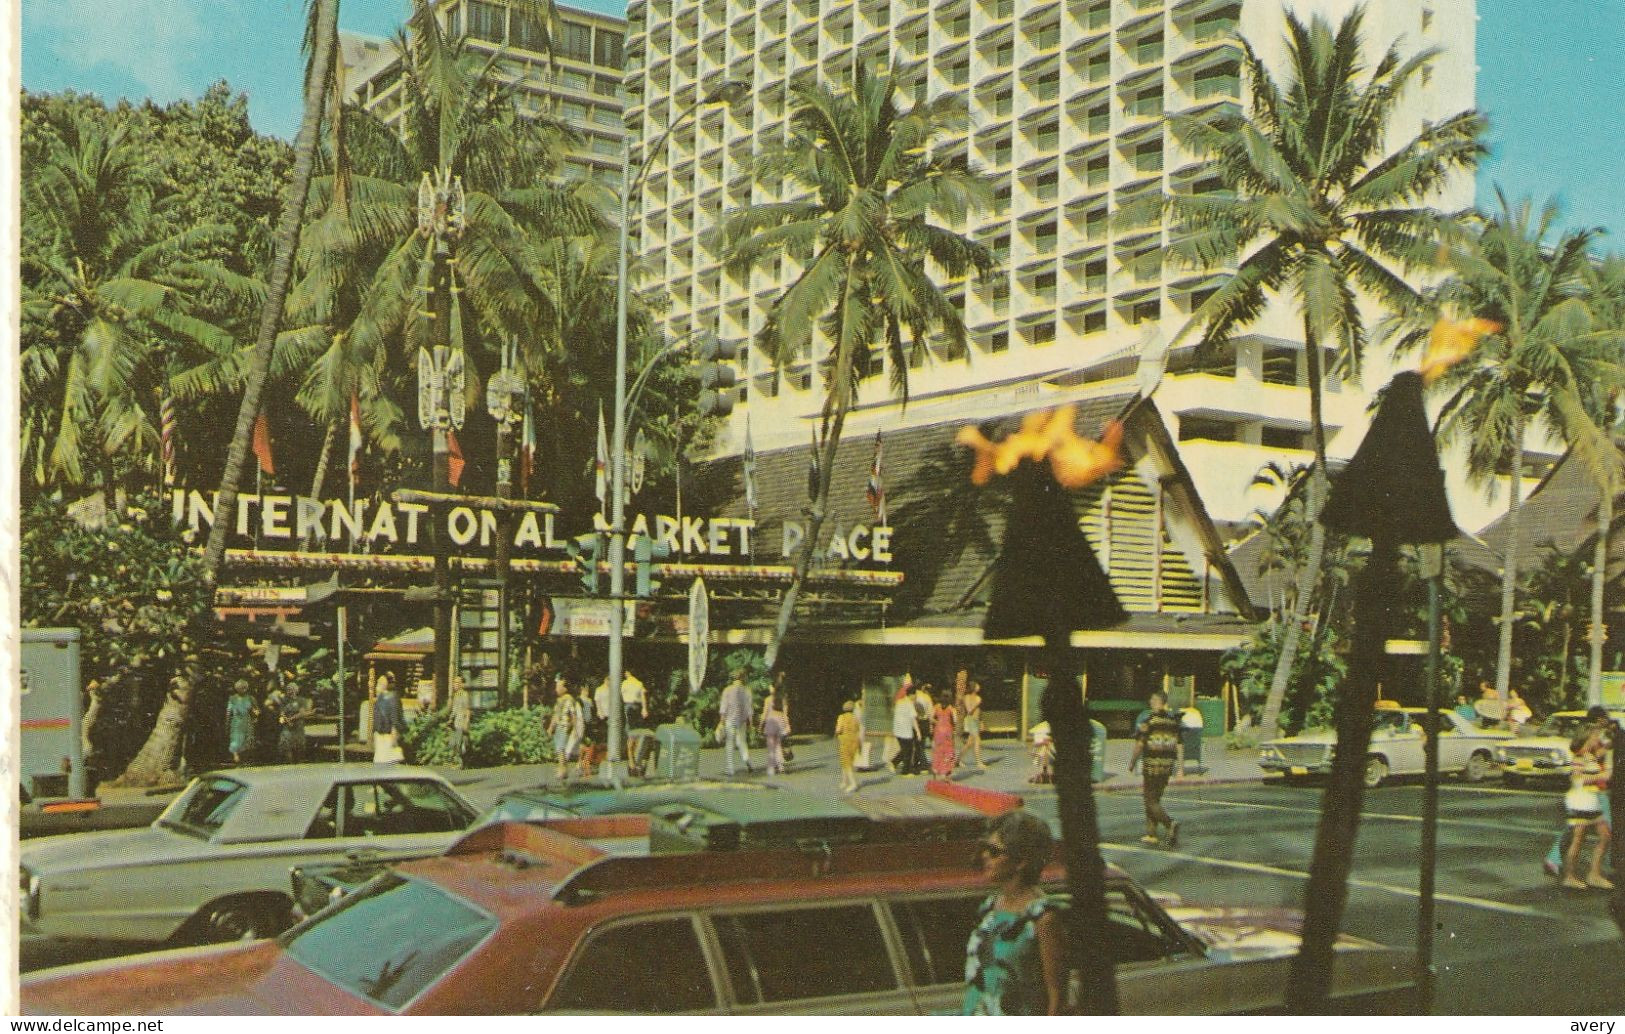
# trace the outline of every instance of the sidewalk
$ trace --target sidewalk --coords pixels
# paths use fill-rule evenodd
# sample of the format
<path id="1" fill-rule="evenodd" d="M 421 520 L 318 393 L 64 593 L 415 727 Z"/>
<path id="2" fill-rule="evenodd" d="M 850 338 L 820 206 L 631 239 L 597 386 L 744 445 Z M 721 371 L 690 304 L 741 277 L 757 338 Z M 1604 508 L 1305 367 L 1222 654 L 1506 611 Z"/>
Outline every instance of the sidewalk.
<path id="1" fill-rule="evenodd" d="M 770 783 L 793 792 L 835 797 L 840 775 L 833 736 L 792 737 L 793 758 L 784 774 L 770 777 L 763 774 L 764 751 L 752 751 L 753 774 L 736 774 L 735 779 Z M 1030 784 L 1032 769 L 1025 744 L 1012 738 L 984 740 L 983 755 L 989 767 L 984 771 L 962 766 L 953 774 L 953 781 L 971 786 L 1033 796 L 1053 795 L 1054 786 Z M 517 765 L 486 769 L 439 769 L 473 803 L 484 806 L 507 790 L 544 785 L 562 790 L 551 765 Z M 1256 751 L 1227 751 L 1221 737 L 1205 738 L 1202 753 L 1204 771 L 1174 780 L 1174 786 L 1260 781 L 1264 775 L 1256 760 Z M 1101 792 L 1140 791 L 1140 776 L 1126 772 L 1133 741 L 1124 739 L 1107 741 L 1105 779 L 1095 786 Z M 928 776 L 901 777 L 883 768 L 859 772 L 859 796 L 881 796 L 922 792 Z M 727 779 L 723 749 L 709 746 L 700 753 L 700 778 L 706 780 Z"/>

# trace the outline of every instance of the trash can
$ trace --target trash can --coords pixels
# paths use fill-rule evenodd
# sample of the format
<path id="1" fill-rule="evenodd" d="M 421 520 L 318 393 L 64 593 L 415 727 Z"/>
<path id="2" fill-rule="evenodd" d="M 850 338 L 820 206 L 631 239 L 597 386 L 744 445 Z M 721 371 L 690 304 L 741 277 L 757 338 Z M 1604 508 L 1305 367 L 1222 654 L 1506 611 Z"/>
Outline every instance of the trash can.
<path id="1" fill-rule="evenodd" d="M 1205 716 L 1199 708 L 1190 707 L 1183 710 L 1181 714 L 1181 730 L 1184 759 L 1183 775 L 1203 771 L 1202 758 L 1202 744 L 1205 727 Z"/>
<path id="2" fill-rule="evenodd" d="M 1107 729 L 1101 722 L 1091 719 L 1090 723 L 1093 736 L 1091 752 L 1092 766 L 1091 780 L 1096 783 L 1103 782 L 1105 778 L 1105 755 L 1107 739 Z"/>
<path id="3" fill-rule="evenodd" d="M 698 779 L 701 738 L 697 732 L 686 724 L 661 724 L 655 731 L 655 737 L 660 746 L 659 775 L 669 780 Z"/>

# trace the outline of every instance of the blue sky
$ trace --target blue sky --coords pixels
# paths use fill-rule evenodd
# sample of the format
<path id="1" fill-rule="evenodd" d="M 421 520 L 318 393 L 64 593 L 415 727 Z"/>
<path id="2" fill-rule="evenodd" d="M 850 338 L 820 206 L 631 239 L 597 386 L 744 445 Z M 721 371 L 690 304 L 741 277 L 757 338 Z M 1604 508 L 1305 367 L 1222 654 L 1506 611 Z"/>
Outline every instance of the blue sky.
<path id="1" fill-rule="evenodd" d="M 1617 186 L 1625 167 L 1625 96 L 1616 77 L 1625 64 L 1625 0 L 1478 0 L 1478 104 L 1492 118 L 1491 155 L 1478 176 L 1480 201 L 1491 201 L 1497 182 L 1513 196 L 1558 197 L 1568 224 L 1613 227 L 1607 250 L 1625 252 L 1625 191 Z M 104 96 L 168 100 L 194 96 L 220 77 L 248 95 L 256 128 L 290 137 L 297 125 L 303 0 L 22 0 L 22 79 L 24 87 L 45 92 L 71 88 Z M 348 30 L 390 35 L 410 8 L 410 0 L 341 0 L 341 25 Z M 621 15 L 625 0 L 576 0 L 575 5 Z"/>

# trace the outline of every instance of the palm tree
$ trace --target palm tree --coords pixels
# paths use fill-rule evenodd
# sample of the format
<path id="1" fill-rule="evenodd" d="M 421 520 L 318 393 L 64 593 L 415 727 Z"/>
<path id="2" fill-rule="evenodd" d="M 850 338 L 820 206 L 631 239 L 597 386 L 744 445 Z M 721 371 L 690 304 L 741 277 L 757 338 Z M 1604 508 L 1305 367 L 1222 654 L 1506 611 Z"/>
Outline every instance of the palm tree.
<path id="1" fill-rule="evenodd" d="M 293 168 L 277 230 L 265 302 L 244 381 L 243 396 L 214 508 L 214 518 L 204 555 L 205 578 L 211 581 L 216 578 L 225 550 L 229 522 L 226 516 L 236 509 L 238 489 L 283 313 L 315 162 L 320 125 L 336 52 L 338 0 L 313 0 L 301 125 L 295 140 Z M 165 702 L 166 711 L 175 700 L 184 715 L 190 695 L 172 694 Z M 158 731 L 176 726 L 159 719 Z M 175 737 L 174 750 L 178 751 L 180 741 Z"/>
<path id="2" fill-rule="evenodd" d="M 965 354 L 967 335 L 962 316 L 933 279 L 934 269 L 951 278 L 990 271 L 994 261 L 987 248 L 933 220 L 957 225 L 992 201 L 989 179 L 970 167 L 964 156 L 933 153 L 930 145 L 965 119 L 962 99 L 943 95 L 902 110 L 897 103 L 895 75 L 877 75 L 860 63 L 854 68 L 848 88 L 838 91 L 820 83 L 795 86 L 789 138 L 758 158 L 757 177 L 767 183 L 789 182 L 803 194 L 794 200 L 757 205 L 733 217 L 723 229 L 729 269 L 742 271 L 777 254 L 805 263 L 805 269 L 774 304 L 756 342 L 780 366 L 813 354 L 817 331 L 828 341 L 817 489 L 791 583 L 784 594 L 767 656 L 772 665 L 786 637 L 826 514 L 837 446 L 871 348 L 879 343 L 886 350 L 892 388 L 906 401 L 909 363 L 926 356 L 928 334 L 939 329 L 947 357 Z"/>
<path id="3" fill-rule="evenodd" d="M 1472 360 L 1449 371 L 1438 386 L 1449 394 L 1439 416 L 1438 433 L 1442 442 L 1465 442 L 1469 482 L 1492 489 L 1503 471 L 1510 471 L 1506 545 L 1503 561 L 1496 689 L 1504 704 L 1509 687 L 1519 561 L 1519 536 L 1525 439 L 1536 421 L 1577 451 L 1580 459 L 1602 476 L 1608 468 L 1599 427 L 1599 388 L 1617 381 L 1617 365 L 1608 362 L 1585 299 L 1585 279 L 1591 263 L 1588 252 L 1596 231 L 1570 229 L 1548 244 L 1558 211 L 1549 203 L 1536 217 L 1528 200 L 1514 204 L 1498 192 L 1499 212 L 1483 221 L 1476 234 L 1454 257 L 1455 274 L 1434 292 L 1439 305 L 1496 319 L 1504 329 L 1482 341 Z"/>
<path id="4" fill-rule="evenodd" d="M 1242 45 L 1249 86 L 1248 113 L 1173 115 L 1169 126 L 1184 147 L 1209 161 L 1223 188 L 1213 192 L 1172 194 L 1160 202 L 1178 229 L 1168 249 L 1174 261 L 1200 268 L 1225 267 L 1245 253 L 1232 275 L 1198 308 L 1179 336 L 1201 331 L 1209 347 L 1221 343 L 1264 313 L 1270 295 L 1293 300 L 1302 316 L 1315 464 L 1306 497 L 1311 536 L 1306 560 L 1299 570 L 1293 615 L 1260 721 L 1265 736 L 1273 736 L 1302 635 L 1289 633 L 1305 628 L 1325 552 L 1325 535 L 1317 519 L 1328 487 L 1322 402 L 1326 347 L 1335 350 L 1337 362 L 1357 375 L 1366 338 L 1361 294 L 1392 311 L 1411 311 L 1421 300 L 1401 274 L 1429 265 L 1448 224 L 1427 202 L 1437 187 L 1477 163 L 1484 120 L 1471 110 L 1427 126 L 1397 147 L 1389 147 L 1389 130 L 1401 97 L 1433 56 L 1430 50 L 1405 58 L 1392 46 L 1369 70 L 1361 56 L 1364 9 L 1358 6 L 1335 27 L 1318 14 L 1307 24 L 1287 11 L 1286 68 L 1278 79 L 1245 41 Z M 1144 213 L 1126 210 L 1123 219 L 1142 218 Z"/>
<path id="5" fill-rule="evenodd" d="M 1600 393 L 1597 409 L 1602 421 L 1601 426 L 1609 440 L 1602 451 L 1603 462 L 1598 481 L 1601 490 L 1597 518 L 1598 535 L 1594 547 L 1591 593 L 1589 638 L 1590 642 L 1587 695 L 1588 706 L 1601 704 L 1601 684 L 1606 628 L 1604 605 L 1610 543 L 1614 532 L 1615 501 L 1621 485 L 1620 449 L 1614 434 L 1619 425 L 1618 401 L 1619 387 L 1617 375 L 1610 384 L 1599 383 L 1593 388 Z M 1625 257 L 1615 255 L 1587 266 L 1587 300 L 1604 348 L 1611 340 L 1614 355 L 1619 356 L 1625 335 Z"/>
<path id="6" fill-rule="evenodd" d="M 199 282 L 195 247 L 226 228 L 206 225 L 160 238 L 156 229 L 163 205 L 155 200 L 151 167 L 128 135 L 129 123 L 121 118 L 108 126 L 84 113 L 62 127 L 39 168 L 27 170 L 23 200 L 25 225 L 21 248 L 22 314 L 21 454 L 24 469 L 36 486 L 99 484 L 110 504 L 118 469 L 157 471 L 156 401 L 165 388 L 167 354 L 190 343 L 211 350 L 232 347 L 228 333 L 194 313 L 187 300 Z"/>

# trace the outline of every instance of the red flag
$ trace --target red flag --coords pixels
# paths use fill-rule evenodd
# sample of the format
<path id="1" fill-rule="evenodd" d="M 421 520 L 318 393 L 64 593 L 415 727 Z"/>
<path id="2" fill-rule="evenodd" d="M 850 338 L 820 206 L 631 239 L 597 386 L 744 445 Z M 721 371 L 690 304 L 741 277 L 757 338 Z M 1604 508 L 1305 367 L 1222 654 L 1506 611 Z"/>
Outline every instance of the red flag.
<path id="1" fill-rule="evenodd" d="M 452 487 L 458 487 L 465 465 L 465 461 L 454 431 L 447 429 L 448 452 L 448 481 Z"/>
<path id="2" fill-rule="evenodd" d="M 260 469 L 265 475 L 275 476 L 275 472 L 271 441 L 266 413 L 262 410 L 257 416 L 253 432 L 252 449 L 258 461 Z"/>

